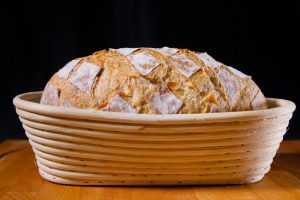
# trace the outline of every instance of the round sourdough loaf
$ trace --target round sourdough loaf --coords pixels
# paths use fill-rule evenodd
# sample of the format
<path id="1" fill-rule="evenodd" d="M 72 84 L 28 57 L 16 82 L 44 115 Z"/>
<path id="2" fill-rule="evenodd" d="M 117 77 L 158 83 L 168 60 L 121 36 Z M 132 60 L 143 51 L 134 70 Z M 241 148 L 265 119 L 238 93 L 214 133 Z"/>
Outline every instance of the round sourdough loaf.
<path id="1" fill-rule="evenodd" d="M 162 48 L 125 48 L 104 50 L 96 52 L 89 56 L 72 60 L 56 73 L 52 77 L 44 89 L 41 99 L 41 104 L 88 109 L 92 109 L 115 112 L 139 113 L 148 114 L 176 114 L 199 113 L 221 112 L 232 111 L 241 111 L 266 108 L 266 99 L 258 87 L 250 77 L 235 69 L 225 65 L 217 61 L 206 53 L 193 52 L 187 49 L 181 49 L 164 47 Z"/>

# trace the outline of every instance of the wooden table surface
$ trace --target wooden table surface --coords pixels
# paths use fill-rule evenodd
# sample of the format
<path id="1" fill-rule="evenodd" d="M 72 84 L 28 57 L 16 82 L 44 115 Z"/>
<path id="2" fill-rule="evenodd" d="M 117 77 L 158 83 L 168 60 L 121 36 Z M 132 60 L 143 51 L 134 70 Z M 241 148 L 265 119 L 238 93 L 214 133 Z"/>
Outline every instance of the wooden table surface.
<path id="1" fill-rule="evenodd" d="M 31 148 L 29 144 L 26 140 L 6 140 L 0 144 L 0 200 L 13 199 L 21 200 L 24 199 L 70 199 L 74 200 L 79 199 L 124 199 L 128 200 L 133 199 L 139 199 L 143 200 L 152 199 L 185 199 L 189 200 L 200 199 L 206 199 L 210 200 L 217 199 L 245 200 L 260 199 L 273 199 L 271 200 L 282 199 L 286 200 L 293 199 L 300 199 L 300 140 L 296 141 L 284 141 L 281 145 L 280 149 L 272 165 L 271 171 L 267 174 L 263 180 L 257 183 L 248 185 L 222 186 L 188 186 L 166 187 L 122 187 L 68 186 L 52 183 L 42 179 L 39 175 L 34 162 L 34 156 Z"/>

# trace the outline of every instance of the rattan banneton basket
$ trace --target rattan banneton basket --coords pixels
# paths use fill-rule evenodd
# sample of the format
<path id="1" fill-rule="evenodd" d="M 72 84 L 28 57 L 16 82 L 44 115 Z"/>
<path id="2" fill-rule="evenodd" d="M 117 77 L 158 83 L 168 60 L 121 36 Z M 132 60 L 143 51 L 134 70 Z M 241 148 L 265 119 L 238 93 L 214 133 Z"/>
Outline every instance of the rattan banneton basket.
<path id="1" fill-rule="evenodd" d="M 295 108 L 295 104 L 289 101 L 280 99 L 268 99 L 269 109 L 256 111 L 234 112 L 202 114 L 155 115 L 122 113 L 115 113 L 99 111 L 58 107 L 38 104 L 42 92 L 20 94 L 13 101 L 35 155 L 40 174 L 44 178 L 55 183 L 77 185 L 175 185 L 198 184 L 238 184 L 253 183 L 261 180 L 268 171 L 285 133 L 290 119 Z"/>

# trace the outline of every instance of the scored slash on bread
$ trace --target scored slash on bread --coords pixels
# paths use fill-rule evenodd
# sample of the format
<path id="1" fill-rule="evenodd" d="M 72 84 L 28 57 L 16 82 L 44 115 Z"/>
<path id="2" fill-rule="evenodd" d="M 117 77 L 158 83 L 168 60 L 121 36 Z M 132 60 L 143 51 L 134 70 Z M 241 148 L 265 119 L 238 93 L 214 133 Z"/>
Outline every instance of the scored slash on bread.
<path id="1" fill-rule="evenodd" d="M 52 84 L 49 81 L 46 86 L 40 100 L 42 104 L 54 105 L 58 105 L 59 103 L 59 92 L 57 88 Z"/>
<path id="2" fill-rule="evenodd" d="M 82 59 L 75 59 L 69 62 L 61 69 L 57 72 L 57 76 L 59 76 L 59 77 L 67 79 L 69 75 L 74 68 L 80 61 Z"/>
<path id="3" fill-rule="evenodd" d="M 138 110 L 134 108 L 123 98 L 118 94 L 116 94 L 112 99 L 108 105 L 103 109 L 103 111 L 118 112 L 136 113 L 138 113 Z"/>
<path id="4" fill-rule="evenodd" d="M 225 69 L 220 69 L 217 74 L 217 76 L 227 95 L 231 104 L 233 104 L 238 93 L 240 89 L 239 83 L 237 79 L 229 74 Z"/>
<path id="5" fill-rule="evenodd" d="M 90 93 L 95 79 L 98 74 L 101 70 L 102 69 L 98 66 L 92 63 L 88 62 L 85 62 L 80 65 L 80 66 L 70 78 L 69 81 L 75 86 L 84 92 L 89 95 L 91 95 L 91 93 Z"/>
<path id="6" fill-rule="evenodd" d="M 193 52 L 186 49 L 181 49 L 165 47 L 161 48 L 126 48 L 103 50 L 86 57 L 73 60 L 55 74 L 51 79 L 45 89 L 40 103 L 59 106 L 101 110 L 115 112 L 123 112 L 153 114 L 175 114 L 237 111 L 266 108 L 266 100 L 262 93 L 258 93 L 260 90 L 251 78 L 243 73 L 216 60 L 206 53 Z M 113 97 L 112 94 L 118 94 Z M 62 93 L 65 97 L 60 96 Z"/>
<path id="7" fill-rule="evenodd" d="M 130 55 L 128 56 L 127 57 L 138 71 L 143 75 L 147 75 L 158 66 L 161 64 L 158 60 L 147 51 L 146 51 L 139 53 Z"/>
<path id="8" fill-rule="evenodd" d="M 117 49 L 111 49 L 109 50 L 116 51 L 121 54 L 125 56 L 127 56 L 134 52 L 135 51 L 139 49 L 140 48 L 121 48 Z"/>
<path id="9" fill-rule="evenodd" d="M 161 89 L 153 95 L 150 101 L 151 103 L 152 108 L 159 114 L 176 114 L 182 106 L 183 102 L 179 99 L 170 91 L 166 85 L 163 85 Z"/>
<path id="10" fill-rule="evenodd" d="M 68 98 L 64 92 L 60 93 L 60 101 L 59 105 L 63 107 L 73 108 L 74 107 L 70 102 Z"/>
<path id="11" fill-rule="evenodd" d="M 265 98 L 265 97 L 261 91 L 260 89 L 257 94 L 251 104 L 253 110 L 254 109 L 264 109 L 265 107 L 265 105 L 261 103 Z"/>
<path id="12" fill-rule="evenodd" d="M 205 52 L 204 53 L 196 54 L 195 54 L 197 58 L 201 60 L 203 63 L 209 67 L 213 68 L 217 68 L 223 65 L 222 64 L 222 63 L 217 61 L 212 57 Z"/>
<path id="13" fill-rule="evenodd" d="M 194 62 L 188 58 L 183 54 L 178 54 L 180 55 L 174 55 L 170 56 L 172 62 L 175 67 L 183 74 L 187 77 L 189 77 L 201 68 L 201 67 Z"/>
<path id="14" fill-rule="evenodd" d="M 177 53 L 178 51 L 178 49 L 166 47 L 162 47 L 164 48 L 151 48 L 151 49 L 159 52 L 159 53 L 164 55 L 165 56 L 171 56 Z"/>

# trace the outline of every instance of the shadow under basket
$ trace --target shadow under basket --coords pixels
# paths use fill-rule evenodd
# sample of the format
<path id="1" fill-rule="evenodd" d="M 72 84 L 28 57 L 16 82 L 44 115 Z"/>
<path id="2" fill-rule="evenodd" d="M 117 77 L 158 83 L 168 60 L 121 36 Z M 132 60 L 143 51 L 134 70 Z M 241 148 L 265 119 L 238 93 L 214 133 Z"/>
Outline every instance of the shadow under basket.
<path id="1" fill-rule="evenodd" d="M 210 184 L 244 184 L 258 182 L 270 169 L 271 164 L 285 133 L 295 107 L 293 102 L 285 100 L 268 98 L 269 109 L 252 111 L 197 114 L 157 115 L 122 113 L 117 113 L 71 108 L 66 108 L 38 104 L 42 92 L 32 92 L 16 96 L 13 101 L 35 155 L 40 175 L 47 180 L 57 183 L 75 185 L 173 185 Z"/>

